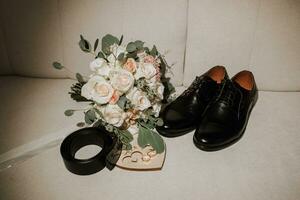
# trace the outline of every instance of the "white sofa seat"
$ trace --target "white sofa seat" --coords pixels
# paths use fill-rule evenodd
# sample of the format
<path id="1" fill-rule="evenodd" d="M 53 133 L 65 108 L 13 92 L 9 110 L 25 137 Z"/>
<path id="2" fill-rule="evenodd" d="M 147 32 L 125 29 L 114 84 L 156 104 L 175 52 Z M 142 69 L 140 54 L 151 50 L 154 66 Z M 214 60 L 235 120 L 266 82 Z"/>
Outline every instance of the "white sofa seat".
<path id="1" fill-rule="evenodd" d="M 77 176 L 67 171 L 60 156 L 58 145 L 54 148 L 40 153 L 36 156 L 0 173 L 1 185 L 0 189 L 1 199 L 50 199 L 64 200 L 73 199 L 206 199 L 222 199 L 251 200 L 255 199 L 266 200 L 294 200 L 300 197 L 300 159 L 299 155 L 300 149 L 299 123 L 300 119 L 300 92 L 261 92 L 259 94 L 259 99 L 253 111 L 245 134 L 239 142 L 228 148 L 217 152 L 202 152 L 194 146 L 192 140 L 193 133 L 177 138 L 166 138 L 167 148 L 167 157 L 162 171 L 138 172 L 125 171 L 117 168 L 111 172 L 106 169 L 92 176 Z M 54 131 L 77 121 L 71 119 L 67 119 L 61 114 L 62 110 L 73 105 L 65 94 L 71 81 L 67 80 L 40 80 L 8 77 L 10 78 L 1 79 L 1 83 L 12 81 L 19 82 L 19 87 L 23 87 L 23 93 L 16 94 L 15 99 L 23 98 L 26 84 L 38 90 L 44 87 L 51 89 L 51 94 L 48 90 L 39 91 L 39 95 L 34 95 L 39 105 L 48 104 L 39 110 L 35 104 L 24 101 L 26 107 L 20 113 L 19 120 L 34 120 L 38 117 L 43 126 L 39 129 L 40 125 L 36 122 L 35 130 L 41 130 L 38 132 Z M 27 137 L 34 136 L 30 126 L 25 129 Z M 44 117 L 37 113 L 41 111 L 50 113 Z M 14 123 L 10 123 L 10 127 L 5 127 L 19 132 L 14 127 Z M 185 88 L 178 88 L 179 93 Z M 17 102 L 17 107 L 23 104 Z"/>
<path id="2" fill-rule="evenodd" d="M 13 76 L 1 76 L 0 81 L 1 104 L 0 111 L 0 124 L 1 128 L 0 135 L 0 154 L 6 153 L 10 150 L 46 136 L 50 134 L 54 134 L 69 127 L 74 127 L 79 122 L 83 120 L 81 112 L 77 113 L 73 117 L 67 118 L 64 115 L 64 110 L 84 107 L 84 104 L 78 104 L 71 99 L 69 93 L 71 84 L 75 82 L 75 81 L 68 79 L 50 79 L 28 78 Z"/>

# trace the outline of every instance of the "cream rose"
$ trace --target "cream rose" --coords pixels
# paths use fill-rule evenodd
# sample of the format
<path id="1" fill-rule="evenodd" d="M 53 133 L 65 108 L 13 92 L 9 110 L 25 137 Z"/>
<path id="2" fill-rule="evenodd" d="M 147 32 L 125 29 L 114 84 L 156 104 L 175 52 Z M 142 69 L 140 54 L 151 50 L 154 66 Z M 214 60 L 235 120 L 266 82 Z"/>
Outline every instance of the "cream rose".
<path id="1" fill-rule="evenodd" d="M 104 76 L 108 76 L 111 69 L 108 65 L 106 61 L 105 60 L 101 58 L 96 58 L 98 59 L 93 60 L 90 64 L 89 66 L 91 71 L 97 72 L 96 73 L 96 74 Z"/>
<path id="2" fill-rule="evenodd" d="M 144 77 L 147 79 L 151 79 L 151 78 L 155 77 L 156 73 L 156 70 L 153 64 L 149 63 L 142 63 L 138 66 L 135 76 L 136 80 L 137 79 Z"/>
<path id="3" fill-rule="evenodd" d="M 156 93 L 156 94 L 161 100 L 165 97 L 163 95 L 164 91 L 164 87 L 163 84 L 159 83 L 158 83 L 156 87 L 156 91 L 155 89 Z"/>
<path id="4" fill-rule="evenodd" d="M 155 62 L 155 58 L 153 57 L 154 56 L 149 55 L 145 56 L 143 61 L 146 63 L 149 63 L 154 64 Z"/>
<path id="5" fill-rule="evenodd" d="M 111 71 L 109 76 L 112 84 L 113 88 L 123 93 L 127 92 L 133 85 L 134 83 L 134 78 L 132 74 L 126 70 L 122 69 L 116 69 L 118 70 L 113 70 Z"/>
<path id="6" fill-rule="evenodd" d="M 108 102 L 111 98 L 113 94 L 114 90 L 110 84 L 102 77 L 100 76 L 96 75 L 92 77 L 91 77 L 85 85 L 84 84 L 81 91 L 81 95 L 86 98 L 94 101 L 98 103 L 99 104 L 104 104 Z"/>
<path id="7" fill-rule="evenodd" d="M 123 68 L 132 73 L 134 73 L 136 71 L 137 65 L 136 61 L 132 58 L 128 58 L 126 62 L 123 66 Z"/>
<path id="8" fill-rule="evenodd" d="M 150 107 L 151 105 L 150 101 L 149 100 L 144 93 L 136 88 L 134 88 L 130 90 L 126 96 L 131 102 L 137 110 L 144 110 Z"/>
<path id="9" fill-rule="evenodd" d="M 123 124 L 124 120 L 126 117 L 126 113 L 117 105 L 108 104 L 105 106 L 101 107 L 101 109 L 100 109 L 103 115 L 105 121 L 110 124 L 114 126 L 119 127 Z"/>
<path id="10" fill-rule="evenodd" d="M 155 118 L 156 117 L 158 117 L 161 109 L 161 104 L 157 103 L 153 105 L 152 106 Z"/>

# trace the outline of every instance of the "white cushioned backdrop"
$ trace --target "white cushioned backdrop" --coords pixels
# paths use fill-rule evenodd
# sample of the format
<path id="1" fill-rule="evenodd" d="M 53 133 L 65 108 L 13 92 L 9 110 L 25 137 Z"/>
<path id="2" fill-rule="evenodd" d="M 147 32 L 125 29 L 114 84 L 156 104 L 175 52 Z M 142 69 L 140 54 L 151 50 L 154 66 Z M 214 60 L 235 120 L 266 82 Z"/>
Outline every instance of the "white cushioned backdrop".
<path id="1" fill-rule="evenodd" d="M 153 1 L 125 0 L 121 1 L 100 0 L 102 1 L 90 0 L 83 1 L 77 0 L 61 0 L 63 1 L 50 0 L 46 3 L 42 1 L 32 0 L 27 1 L 9 0 L 3 0 L 1 3 L 1 10 L 7 46 L 11 61 L 11 66 L 15 73 L 21 75 L 39 77 L 65 77 L 63 73 L 56 71 L 51 68 L 52 62 L 56 60 L 61 62 L 73 71 L 85 74 L 89 74 L 88 64 L 93 58 L 89 55 L 82 52 L 78 47 L 79 35 L 82 34 L 93 43 L 98 38 L 102 38 L 105 34 L 110 33 L 119 37 L 123 34 L 126 41 L 139 39 L 146 42 L 151 47 L 155 43 L 161 52 L 171 50 L 167 57 L 170 64 L 175 63 L 173 82 L 177 85 L 181 85 L 183 76 L 183 63 L 186 35 L 186 30 L 187 2 L 184 0 L 175 1 L 169 0 L 161 1 L 157 0 Z"/>
<path id="2" fill-rule="evenodd" d="M 243 69 L 247 69 L 253 71 L 258 84 L 259 89 L 279 91 L 283 90 L 292 91 L 300 91 L 300 42 L 299 38 L 300 32 L 300 1 L 294 0 L 251 0 L 229 0 L 225 1 L 209 0 L 189 0 L 188 25 L 188 32 L 186 58 L 184 76 L 184 85 L 189 85 L 195 76 L 199 75 L 212 66 L 217 65 L 222 65 L 226 66 L 231 76 Z"/>

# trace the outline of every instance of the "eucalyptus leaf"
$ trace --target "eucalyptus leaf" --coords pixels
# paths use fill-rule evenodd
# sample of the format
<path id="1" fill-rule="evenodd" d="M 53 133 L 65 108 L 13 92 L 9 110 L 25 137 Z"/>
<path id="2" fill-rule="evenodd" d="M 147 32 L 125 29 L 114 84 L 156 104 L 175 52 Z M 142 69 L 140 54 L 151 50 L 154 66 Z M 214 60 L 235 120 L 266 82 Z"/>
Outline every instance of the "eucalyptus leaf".
<path id="1" fill-rule="evenodd" d="M 150 55 L 155 56 L 156 56 L 158 52 L 156 47 L 155 44 L 150 52 Z"/>
<path id="2" fill-rule="evenodd" d="M 81 83 L 85 83 L 85 82 L 82 75 L 80 73 L 76 73 L 76 79 Z"/>
<path id="3" fill-rule="evenodd" d="M 92 124 L 96 119 L 96 115 L 94 110 L 92 108 L 90 111 L 89 109 L 86 113 L 85 111 L 85 122 L 88 124 Z"/>
<path id="4" fill-rule="evenodd" d="M 114 44 L 119 44 L 119 39 L 114 36 L 113 36 L 109 34 L 105 35 L 102 39 L 102 51 L 107 55 L 111 54 L 110 53 L 110 46 Z"/>
<path id="5" fill-rule="evenodd" d="M 139 132 L 137 140 L 138 144 L 141 148 L 145 148 L 148 144 L 147 137 L 146 139 L 148 132 L 147 134 L 147 129 L 146 129 L 142 126 L 139 125 Z"/>
<path id="6" fill-rule="evenodd" d="M 87 52 L 91 52 L 91 44 L 85 39 L 84 38 L 81 34 L 80 37 L 79 45 L 82 51 Z"/>
<path id="7" fill-rule="evenodd" d="M 134 43 L 136 47 L 136 48 L 140 50 L 141 49 L 143 49 L 144 42 L 143 42 L 139 40 L 135 41 Z"/>
<path id="8" fill-rule="evenodd" d="M 135 44 L 136 43 L 131 42 L 129 43 L 128 44 L 126 48 L 126 51 L 130 52 L 134 52 L 137 48 Z"/>
<path id="9" fill-rule="evenodd" d="M 119 54 L 117 59 L 120 61 L 123 61 L 125 54 L 126 53 L 121 53 Z"/>
<path id="10" fill-rule="evenodd" d="M 97 47 L 98 47 L 99 39 L 97 38 L 94 44 L 94 51 L 96 51 Z"/>
<path id="11" fill-rule="evenodd" d="M 121 45 L 123 41 L 123 34 L 121 37 L 118 45 Z"/>
<path id="12" fill-rule="evenodd" d="M 153 148 L 158 154 L 164 152 L 165 147 L 164 142 L 162 138 L 159 134 L 152 130 L 150 130 L 151 133 L 151 137 L 149 137 L 150 141 L 149 142 L 150 144 Z"/>
<path id="13" fill-rule="evenodd" d="M 133 137 L 131 133 L 127 130 L 120 130 L 120 134 L 121 133 L 123 137 L 125 137 L 128 141 L 129 142 L 133 141 Z"/>
<path id="14" fill-rule="evenodd" d="M 74 110 L 68 109 L 70 110 L 67 110 L 64 112 L 65 116 L 72 116 L 74 114 Z"/>
<path id="15" fill-rule="evenodd" d="M 148 47 L 144 47 L 144 51 L 148 54 L 150 53 L 150 51 Z"/>
<path id="16" fill-rule="evenodd" d="M 102 112 L 95 108 L 94 110 L 101 118 L 105 118 L 104 117 Z"/>
<path id="17" fill-rule="evenodd" d="M 55 69 L 56 69 L 60 70 L 65 67 L 60 63 L 58 62 L 53 62 L 53 64 L 52 64 Z"/>
<path id="18" fill-rule="evenodd" d="M 137 57 L 137 51 L 132 52 L 127 54 L 126 55 L 127 58 L 131 58 L 136 59 Z"/>
<path id="19" fill-rule="evenodd" d="M 161 136 L 157 133 L 151 129 L 150 129 L 139 124 L 139 128 L 138 143 L 141 148 L 145 148 L 147 145 L 151 145 L 153 148 L 157 153 L 161 153 L 164 152 L 165 148 L 164 142 Z"/>
<path id="20" fill-rule="evenodd" d="M 85 126 L 85 122 L 79 122 L 75 125 L 77 125 L 77 127 L 84 127 Z"/>
<path id="21" fill-rule="evenodd" d="M 92 125 L 93 121 L 89 119 L 89 118 L 86 114 L 85 117 L 85 122 L 90 125 L 91 123 Z"/>
<path id="22" fill-rule="evenodd" d="M 89 100 L 79 94 L 75 93 L 68 93 L 72 96 L 70 97 L 77 102 L 87 102 L 92 100 Z"/>
<path id="23" fill-rule="evenodd" d="M 123 145 L 123 150 L 131 150 L 132 149 L 132 145 L 129 143 L 127 143 Z"/>
<path id="24" fill-rule="evenodd" d="M 128 101 L 128 100 L 125 95 L 124 95 L 120 97 L 117 103 L 117 104 L 121 109 L 125 109 L 126 105 Z"/>

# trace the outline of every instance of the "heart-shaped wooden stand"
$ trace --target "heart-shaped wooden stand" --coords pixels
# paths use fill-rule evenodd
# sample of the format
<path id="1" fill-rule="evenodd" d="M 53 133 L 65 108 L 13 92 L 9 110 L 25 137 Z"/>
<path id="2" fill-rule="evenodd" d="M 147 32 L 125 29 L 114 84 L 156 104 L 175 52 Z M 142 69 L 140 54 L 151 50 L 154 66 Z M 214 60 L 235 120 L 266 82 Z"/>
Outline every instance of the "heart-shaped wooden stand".
<path id="1" fill-rule="evenodd" d="M 132 145 L 132 149 L 130 150 L 123 150 L 119 159 L 115 166 L 117 166 L 124 169 L 131 170 L 147 171 L 150 170 L 161 170 L 163 166 L 165 160 L 166 150 L 162 153 L 161 154 L 157 154 L 155 150 L 149 145 L 150 146 L 146 146 L 143 150 L 137 143 L 137 141 L 138 133 L 135 128 L 131 128 L 133 129 L 129 130 L 133 135 L 134 139 L 131 143 Z"/>

